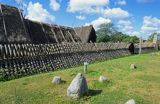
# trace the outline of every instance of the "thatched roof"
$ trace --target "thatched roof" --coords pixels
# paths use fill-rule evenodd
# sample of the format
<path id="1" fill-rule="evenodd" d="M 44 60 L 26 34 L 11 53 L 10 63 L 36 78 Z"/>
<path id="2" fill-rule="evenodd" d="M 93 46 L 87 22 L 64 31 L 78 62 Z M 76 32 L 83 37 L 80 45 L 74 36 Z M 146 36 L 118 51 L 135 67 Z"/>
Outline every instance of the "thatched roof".
<path id="1" fill-rule="evenodd" d="M 74 29 L 69 27 L 57 25 L 50 24 L 37 22 L 29 20 L 24 20 L 26 21 L 25 25 L 26 24 L 28 31 L 30 35 L 31 39 L 33 42 L 34 43 L 55 43 L 70 42 L 81 42 L 80 38 L 78 37 L 74 31 Z"/>
<path id="2" fill-rule="evenodd" d="M 95 42 L 96 40 L 96 35 L 93 26 L 89 26 L 77 28 L 73 28 L 64 26 L 50 24 L 38 22 L 26 19 L 24 19 L 19 9 L 15 7 L 10 6 L 1 4 L 0 20 L 0 43 L 34 43 L 38 44 L 49 43 L 54 43 L 73 42 Z"/>
<path id="3" fill-rule="evenodd" d="M 29 39 L 26 31 L 25 28 L 22 16 L 20 10 L 15 7 L 10 6 L 2 4 L 0 4 L 0 10 L 1 8 L 0 17 L 0 43 L 4 43 L 11 42 L 9 43 L 16 42 L 26 42 L 31 40 Z"/>
<path id="4" fill-rule="evenodd" d="M 91 24 L 90 26 L 88 26 L 78 27 L 74 29 L 77 34 L 81 39 L 83 43 L 94 42 L 96 42 L 96 34 L 95 30 Z"/>

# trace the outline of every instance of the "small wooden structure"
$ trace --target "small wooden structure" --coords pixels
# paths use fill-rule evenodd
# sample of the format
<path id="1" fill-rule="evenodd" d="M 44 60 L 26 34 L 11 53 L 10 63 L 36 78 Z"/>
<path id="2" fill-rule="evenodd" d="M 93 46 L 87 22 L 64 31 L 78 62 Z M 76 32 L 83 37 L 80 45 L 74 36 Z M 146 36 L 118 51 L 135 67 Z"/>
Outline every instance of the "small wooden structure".
<path id="1" fill-rule="evenodd" d="M 84 43 L 88 43 L 92 42 L 92 43 L 96 42 L 96 34 L 95 30 L 91 24 L 90 26 L 86 26 L 74 28 L 75 31 L 82 41 Z"/>

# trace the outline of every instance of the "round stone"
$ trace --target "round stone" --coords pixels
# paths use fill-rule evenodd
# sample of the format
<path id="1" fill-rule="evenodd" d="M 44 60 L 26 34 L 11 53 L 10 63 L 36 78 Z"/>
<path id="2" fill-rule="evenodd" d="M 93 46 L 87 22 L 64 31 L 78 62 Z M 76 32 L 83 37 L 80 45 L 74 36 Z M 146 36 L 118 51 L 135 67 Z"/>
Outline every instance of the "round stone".
<path id="1" fill-rule="evenodd" d="M 131 64 L 130 67 L 130 69 L 136 69 L 136 68 L 135 64 Z"/>
<path id="2" fill-rule="evenodd" d="M 61 82 L 61 77 L 59 76 L 55 76 L 52 81 L 53 84 L 60 84 Z"/>
<path id="3" fill-rule="evenodd" d="M 68 96 L 72 98 L 79 98 L 83 96 L 88 94 L 88 88 L 86 80 L 84 76 L 80 73 L 78 73 L 74 79 L 72 81 L 67 90 L 67 96 Z"/>
<path id="4" fill-rule="evenodd" d="M 124 104 L 136 104 L 134 99 L 129 99 L 131 100 L 129 100 Z"/>
<path id="5" fill-rule="evenodd" d="M 99 78 L 99 82 L 102 82 L 107 81 L 107 78 L 104 76 L 100 76 Z"/>

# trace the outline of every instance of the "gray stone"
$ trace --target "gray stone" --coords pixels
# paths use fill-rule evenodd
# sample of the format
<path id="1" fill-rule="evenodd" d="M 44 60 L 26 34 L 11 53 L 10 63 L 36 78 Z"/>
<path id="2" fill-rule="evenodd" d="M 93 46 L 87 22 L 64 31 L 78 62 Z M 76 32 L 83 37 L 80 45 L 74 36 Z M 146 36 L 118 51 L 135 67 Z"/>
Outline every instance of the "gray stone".
<path id="1" fill-rule="evenodd" d="M 59 76 L 55 76 L 52 81 L 53 84 L 60 84 L 61 82 L 61 77 Z"/>
<path id="2" fill-rule="evenodd" d="M 134 99 L 129 99 L 131 100 L 129 100 L 124 104 L 136 104 Z"/>
<path id="3" fill-rule="evenodd" d="M 68 96 L 72 98 L 79 98 L 83 96 L 88 94 L 88 88 L 86 80 L 84 76 L 80 73 L 78 73 L 74 79 L 72 81 L 67 90 L 67 96 Z"/>
<path id="4" fill-rule="evenodd" d="M 130 69 L 136 69 L 136 65 L 135 64 L 131 64 L 130 67 Z"/>
<path id="5" fill-rule="evenodd" d="M 100 76 L 99 78 L 99 82 L 102 82 L 107 81 L 107 78 L 104 76 Z"/>

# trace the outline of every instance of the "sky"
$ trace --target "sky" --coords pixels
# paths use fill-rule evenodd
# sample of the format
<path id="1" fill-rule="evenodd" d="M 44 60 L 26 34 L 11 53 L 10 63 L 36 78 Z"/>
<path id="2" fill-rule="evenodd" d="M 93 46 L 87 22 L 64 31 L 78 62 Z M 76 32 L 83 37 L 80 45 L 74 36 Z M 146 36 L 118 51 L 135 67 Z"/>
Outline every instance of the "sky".
<path id="1" fill-rule="evenodd" d="M 0 0 L 0 3 L 7 4 L 13 6 L 15 6 L 23 10 L 23 15 L 27 18 L 36 21 L 67 26 L 74 27 L 93 25 L 96 30 L 98 29 L 101 24 L 108 23 L 113 23 L 115 28 L 119 31 L 127 34 L 132 36 L 137 35 L 135 36 L 141 37 L 145 39 L 151 34 L 155 32 L 160 32 L 160 0 Z"/>

